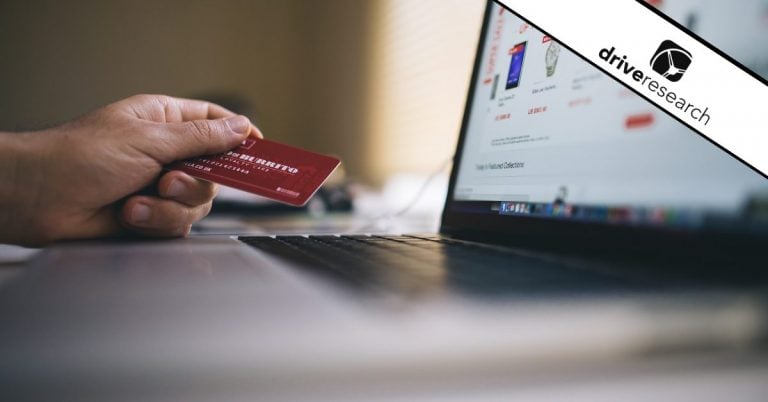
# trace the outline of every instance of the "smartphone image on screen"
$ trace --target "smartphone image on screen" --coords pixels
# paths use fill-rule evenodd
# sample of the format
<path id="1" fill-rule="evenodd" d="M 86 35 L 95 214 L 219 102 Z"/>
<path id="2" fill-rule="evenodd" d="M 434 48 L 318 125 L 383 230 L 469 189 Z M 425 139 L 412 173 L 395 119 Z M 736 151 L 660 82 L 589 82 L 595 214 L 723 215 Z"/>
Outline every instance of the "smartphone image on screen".
<path id="1" fill-rule="evenodd" d="M 519 84 L 527 42 L 522 42 L 515 45 L 509 52 L 511 56 L 510 66 L 506 84 L 506 89 L 516 88 Z"/>

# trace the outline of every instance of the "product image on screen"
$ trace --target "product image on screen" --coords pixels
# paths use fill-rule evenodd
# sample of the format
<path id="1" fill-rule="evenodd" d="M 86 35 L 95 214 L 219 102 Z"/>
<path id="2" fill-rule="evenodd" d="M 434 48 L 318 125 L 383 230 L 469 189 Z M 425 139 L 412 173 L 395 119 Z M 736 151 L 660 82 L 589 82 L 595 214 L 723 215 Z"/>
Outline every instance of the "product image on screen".
<path id="1" fill-rule="evenodd" d="M 510 89 L 518 87 L 520 80 L 526 47 L 526 42 L 522 42 L 517 44 L 510 49 L 509 53 L 511 58 L 507 81 L 506 85 L 506 89 Z"/>

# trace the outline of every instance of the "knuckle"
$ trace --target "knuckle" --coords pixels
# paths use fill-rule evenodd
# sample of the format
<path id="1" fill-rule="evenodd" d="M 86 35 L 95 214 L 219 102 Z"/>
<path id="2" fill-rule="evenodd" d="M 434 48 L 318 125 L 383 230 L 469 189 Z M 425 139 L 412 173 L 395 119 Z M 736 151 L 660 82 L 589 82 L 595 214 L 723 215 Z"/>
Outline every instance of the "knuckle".
<path id="1" fill-rule="evenodd" d="M 204 217 L 208 216 L 212 208 L 212 202 L 208 201 L 210 202 L 208 202 L 202 206 L 200 219 L 204 218 Z"/>
<path id="2" fill-rule="evenodd" d="M 182 207 L 180 210 L 178 223 L 186 225 L 193 223 L 196 221 L 196 217 L 192 210 L 189 208 Z"/>
<path id="3" fill-rule="evenodd" d="M 137 103 L 145 103 L 150 102 L 158 98 L 158 95 L 149 94 L 145 93 L 140 93 L 142 94 L 137 94 L 130 97 L 128 99 Z"/>
<path id="4" fill-rule="evenodd" d="M 179 204 L 173 201 L 163 201 L 163 212 L 159 215 L 163 218 L 157 223 L 158 228 L 162 228 L 166 230 L 172 230 L 186 223 L 187 223 L 187 210 Z"/>
<path id="5" fill-rule="evenodd" d="M 211 124 L 208 120 L 195 120 L 190 122 L 190 127 L 196 136 L 201 140 L 208 140 L 212 136 L 213 132 L 213 128 Z"/>
<path id="6" fill-rule="evenodd" d="M 203 189 L 202 193 L 204 197 L 205 201 L 209 203 L 215 198 L 218 192 L 218 186 L 212 183 L 204 183 L 203 185 Z"/>
<path id="7" fill-rule="evenodd" d="M 182 225 L 186 223 L 184 212 L 183 210 L 170 210 L 166 208 L 165 209 L 164 213 L 162 213 L 160 218 L 152 223 L 152 227 L 158 230 L 168 232 L 173 232 L 177 228 Z"/>

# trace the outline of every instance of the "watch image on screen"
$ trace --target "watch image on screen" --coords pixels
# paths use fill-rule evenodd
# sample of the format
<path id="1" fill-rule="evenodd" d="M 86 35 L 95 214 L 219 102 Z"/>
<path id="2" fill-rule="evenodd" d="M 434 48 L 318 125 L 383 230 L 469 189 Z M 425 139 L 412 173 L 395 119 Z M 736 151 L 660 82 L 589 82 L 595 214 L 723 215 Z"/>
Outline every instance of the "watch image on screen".
<path id="1" fill-rule="evenodd" d="M 551 77 L 555 73 L 555 69 L 558 61 L 561 48 L 561 46 L 554 41 L 550 41 L 550 45 L 547 49 L 545 57 L 546 75 L 547 77 Z"/>

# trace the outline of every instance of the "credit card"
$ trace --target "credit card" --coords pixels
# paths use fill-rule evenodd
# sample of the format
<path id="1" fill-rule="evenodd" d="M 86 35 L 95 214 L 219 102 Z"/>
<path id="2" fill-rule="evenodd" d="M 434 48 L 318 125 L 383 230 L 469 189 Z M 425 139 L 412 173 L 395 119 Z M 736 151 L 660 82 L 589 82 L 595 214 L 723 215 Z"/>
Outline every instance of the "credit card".
<path id="1" fill-rule="evenodd" d="M 217 155 L 200 157 L 173 163 L 167 168 L 183 171 L 191 176 L 255 194 L 277 201 L 295 206 L 304 206 L 341 162 L 339 159 L 268 140 L 248 138 L 238 147 L 230 151 Z"/>

